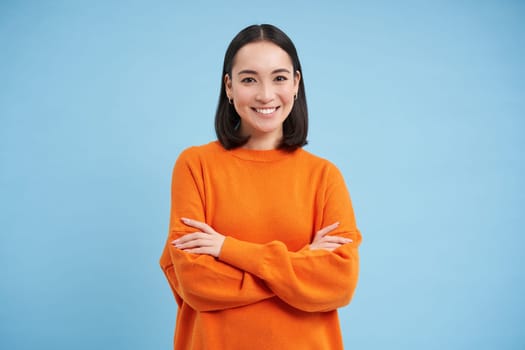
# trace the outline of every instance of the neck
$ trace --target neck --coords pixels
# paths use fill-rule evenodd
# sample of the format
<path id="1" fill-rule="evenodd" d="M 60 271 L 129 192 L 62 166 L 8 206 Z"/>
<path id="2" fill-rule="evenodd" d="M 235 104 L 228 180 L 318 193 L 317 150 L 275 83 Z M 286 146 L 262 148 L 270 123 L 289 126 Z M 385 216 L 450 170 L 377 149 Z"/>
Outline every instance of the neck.
<path id="1" fill-rule="evenodd" d="M 242 147 L 246 149 L 257 150 L 270 150 L 277 149 L 277 148 L 279 144 L 279 140 L 272 139 L 264 140 L 258 139 L 253 141 L 251 137 L 250 140 Z"/>
<path id="2" fill-rule="evenodd" d="M 252 132 L 249 141 L 242 147 L 246 149 L 259 150 L 270 150 L 277 149 L 281 141 L 283 135 L 282 128 L 272 132 L 266 133 L 262 133 Z"/>

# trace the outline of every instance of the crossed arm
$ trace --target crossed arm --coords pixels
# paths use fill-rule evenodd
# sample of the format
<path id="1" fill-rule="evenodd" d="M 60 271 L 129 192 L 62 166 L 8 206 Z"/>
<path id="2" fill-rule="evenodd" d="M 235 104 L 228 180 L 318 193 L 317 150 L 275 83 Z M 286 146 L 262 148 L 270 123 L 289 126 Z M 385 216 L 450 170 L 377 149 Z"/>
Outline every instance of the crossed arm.
<path id="1" fill-rule="evenodd" d="M 188 253 L 208 255 L 219 258 L 222 246 L 225 240 L 225 236 L 217 232 L 210 226 L 205 223 L 187 218 L 181 218 L 181 221 L 186 225 L 196 229 L 197 231 L 185 235 L 170 242 L 174 247 L 179 249 Z M 332 251 L 344 244 L 351 243 L 353 239 L 334 235 L 327 235 L 339 226 L 338 221 L 319 230 L 316 234 L 312 242 L 309 246 L 309 250 L 321 250 Z"/>
<path id="2" fill-rule="evenodd" d="M 301 310 L 313 312 L 333 310 L 346 304 L 350 301 L 357 283 L 359 266 L 358 247 L 362 237 L 355 226 L 351 203 L 340 173 L 326 194 L 325 222 L 341 220 L 341 224 L 334 223 L 318 230 L 311 243 L 297 252 L 289 251 L 284 242 L 276 241 L 260 244 L 239 240 L 218 232 L 204 222 L 204 212 L 199 195 L 202 191 L 195 179 L 199 172 L 192 172 L 184 162 L 178 162 L 175 169 L 171 203 L 184 203 L 184 210 L 177 206 L 172 211 L 170 234 L 161 259 L 161 265 L 180 306 L 183 301 L 197 311 L 213 311 L 248 305 L 270 298 L 277 297 L 291 306 Z"/>
<path id="3" fill-rule="evenodd" d="M 185 218 L 184 223 L 196 230 L 168 242 L 166 249 L 170 257 L 170 263 L 163 268 L 179 302 L 183 300 L 196 310 L 203 311 L 219 310 L 247 305 L 276 296 L 288 304 L 300 310 L 312 312 L 333 310 L 347 304 L 351 298 L 356 285 L 359 265 L 357 247 L 361 237 L 358 231 L 345 233 L 345 237 L 328 235 L 338 227 L 337 222 L 318 231 L 312 243 L 298 252 L 290 252 L 282 242 L 276 241 L 265 244 L 250 243 L 222 235 L 205 223 Z"/>

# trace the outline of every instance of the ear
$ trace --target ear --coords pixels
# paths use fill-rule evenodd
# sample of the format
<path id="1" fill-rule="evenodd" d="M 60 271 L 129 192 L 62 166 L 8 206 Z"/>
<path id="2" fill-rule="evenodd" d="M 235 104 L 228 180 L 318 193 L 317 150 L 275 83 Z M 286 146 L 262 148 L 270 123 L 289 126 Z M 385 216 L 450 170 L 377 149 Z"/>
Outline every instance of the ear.
<path id="1" fill-rule="evenodd" d="M 298 69 L 295 73 L 294 80 L 294 88 L 296 89 L 296 93 L 297 93 L 300 80 L 301 80 L 301 74 L 299 70 Z"/>
<path id="2" fill-rule="evenodd" d="M 232 81 L 229 75 L 230 74 L 225 74 L 224 78 L 225 90 L 228 97 L 230 100 L 232 97 Z"/>

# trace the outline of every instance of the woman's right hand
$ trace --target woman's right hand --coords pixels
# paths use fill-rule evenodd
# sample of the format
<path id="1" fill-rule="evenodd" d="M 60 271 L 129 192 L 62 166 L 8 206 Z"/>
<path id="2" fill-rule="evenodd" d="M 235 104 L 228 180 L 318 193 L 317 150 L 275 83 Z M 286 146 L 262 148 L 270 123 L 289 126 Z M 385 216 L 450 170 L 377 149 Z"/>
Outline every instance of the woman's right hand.
<path id="1" fill-rule="evenodd" d="M 329 233 L 337 228 L 340 222 L 335 223 L 327 226 L 318 231 L 315 236 L 312 243 L 310 245 L 310 250 L 323 250 L 332 251 L 336 249 L 345 244 L 353 242 L 352 239 L 346 238 L 345 237 L 328 235 Z"/>

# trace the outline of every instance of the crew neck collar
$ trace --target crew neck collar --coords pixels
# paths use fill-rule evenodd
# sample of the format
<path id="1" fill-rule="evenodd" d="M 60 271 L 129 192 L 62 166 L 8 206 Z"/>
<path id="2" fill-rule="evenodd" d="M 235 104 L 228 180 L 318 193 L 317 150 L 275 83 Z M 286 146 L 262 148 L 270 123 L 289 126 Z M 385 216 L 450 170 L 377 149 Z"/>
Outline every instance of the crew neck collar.
<path id="1" fill-rule="evenodd" d="M 245 160 L 263 162 L 271 162 L 280 160 L 289 157 L 297 152 L 297 151 L 290 152 L 278 149 L 262 150 L 258 150 L 242 148 L 237 148 L 226 151 L 236 157 Z"/>

